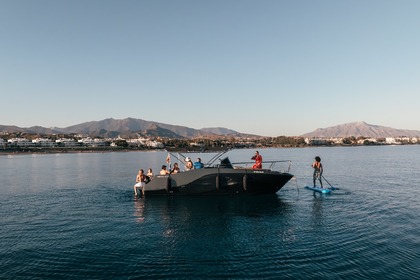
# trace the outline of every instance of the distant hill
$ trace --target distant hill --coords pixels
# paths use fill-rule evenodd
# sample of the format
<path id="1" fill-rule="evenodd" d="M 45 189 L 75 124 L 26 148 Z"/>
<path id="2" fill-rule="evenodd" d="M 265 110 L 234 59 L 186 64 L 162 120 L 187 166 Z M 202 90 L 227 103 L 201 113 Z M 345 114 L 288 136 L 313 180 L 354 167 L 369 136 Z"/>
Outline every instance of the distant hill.
<path id="1" fill-rule="evenodd" d="M 129 137 L 137 135 L 143 135 L 178 138 L 187 138 L 205 136 L 211 134 L 196 129 L 180 126 L 172 125 L 139 119 L 130 118 L 122 119 L 116 119 L 110 118 L 105 120 L 88 122 L 75 125 L 60 129 L 62 132 L 67 134 L 74 133 L 78 133 L 96 136 L 105 136 L 110 132 L 113 134 L 117 133 L 122 137 Z"/>
<path id="2" fill-rule="evenodd" d="M 252 137 L 257 137 L 256 135 L 240 133 L 236 131 L 229 129 L 221 127 L 215 127 L 213 128 L 202 128 L 201 131 L 207 133 L 218 135 L 229 136 Z"/>
<path id="3" fill-rule="evenodd" d="M 34 134 L 55 134 L 60 133 L 60 131 L 55 129 L 47 128 L 39 126 L 35 126 L 27 128 L 23 128 L 15 126 L 12 126 L 0 125 L 0 132 L 18 132 Z"/>
<path id="4" fill-rule="evenodd" d="M 103 137 L 115 137 L 119 136 L 124 137 L 137 137 L 141 136 L 148 137 L 154 136 L 158 137 L 177 138 L 190 138 L 206 136 L 207 137 L 230 136 L 238 136 L 249 137 L 249 134 L 244 134 L 225 128 L 212 128 L 194 129 L 183 126 L 173 125 L 131 118 L 119 119 L 108 118 L 100 121 L 95 121 L 87 122 L 63 128 L 55 127 L 51 128 L 47 128 L 36 126 L 29 128 L 22 128 L 15 126 L 0 126 L 0 132 L 19 132 L 35 134 L 74 134 L 84 134 L 94 137 L 98 136 Z"/>
<path id="5" fill-rule="evenodd" d="M 168 129 L 162 128 L 160 127 L 156 124 L 152 124 L 152 125 L 148 127 L 149 128 L 145 130 L 137 133 L 141 136 L 148 137 L 163 137 L 172 139 L 176 139 L 185 138 L 181 136 Z"/>
<path id="6" fill-rule="evenodd" d="M 303 137 L 328 137 L 326 138 L 335 137 L 349 137 L 353 136 L 357 138 L 361 136 L 366 137 L 378 138 L 393 137 L 400 137 L 404 136 L 411 137 L 420 137 L 420 131 L 412 130 L 408 130 L 398 129 L 376 125 L 368 124 L 365 122 L 353 122 L 349 123 L 340 125 L 324 128 L 319 128 L 312 132 L 301 135 Z"/>
<path id="7" fill-rule="evenodd" d="M 16 126 L 10 125 L 0 125 L 0 132 L 25 132 L 25 128 L 21 128 Z"/>

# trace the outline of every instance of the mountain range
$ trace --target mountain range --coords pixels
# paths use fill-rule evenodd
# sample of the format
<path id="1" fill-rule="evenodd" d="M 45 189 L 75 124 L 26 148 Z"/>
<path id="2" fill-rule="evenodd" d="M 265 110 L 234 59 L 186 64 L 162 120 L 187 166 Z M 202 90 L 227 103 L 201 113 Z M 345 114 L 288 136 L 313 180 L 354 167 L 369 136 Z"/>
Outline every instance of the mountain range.
<path id="1" fill-rule="evenodd" d="M 95 121 L 87 122 L 63 128 L 56 127 L 48 128 L 37 126 L 27 128 L 23 128 L 15 126 L 10 126 L 0 125 L 0 132 L 7 132 L 11 133 L 16 132 L 35 134 L 82 134 L 94 137 L 109 137 L 114 138 L 119 136 L 124 137 L 159 137 L 176 138 L 180 139 L 184 138 L 207 137 L 230 136 L 241 137 L 260 137 L 255 135 L 240 133 L 230 129 L 219 127 L 211 128 L 195 129 L 183 126 L 173 125 L 131 118 L 119 119 L 108 118 L 100 121 Z"/>
<path id="2" fill-rule="evenodd" d="M 54 127 L 48 128 L 37 126 L 26 128 L 15 126 L 0 125 L 0 132 L 7 132 L 12 133 L 17 132 L 46 135 L 51 134 L 82 134 L 94 137 L 109 137 L 114 138 L 119 136 L 124 137 L 163 137 L 180 139 L 185 138 L 208 137 L 230 136 L 239 137 L 263 137 L 261 136 L 241 133 L 227 128 L 219 127 L 196 129 L 183 126 L 173 125 L 131 118 L 121 119 L 108 118 L 100 121 L 95 121 L 87 122 L 63 128 Z M 369 124 L 365 122 L 353 122 L 345 124 L 324 128 L 319 128 L 312 132 L 301 135 L 301 137 L 317 137 L 321 138 L 328 137 L 360 137 L 360 136 L 377 138 L 406 136 L 411 137 L 420 137 L 420 131 L 399 129 Z"/>
<path id="3" fill-rule="evenodd" d="M 366 137 L 378 138 L 393 137 L 420 137 L 420 131 L 415 130 L 397 129 L 383 126 L 368 124 L 365 122 L 354 122 L 340 125 L 324 128 L 319 128 L 312 132 L 302 135 L 302 137 L 316 137 L 321 138 L 344 137 L 348 137 L 352 136 L 357 138 L 361 136 Z"/>

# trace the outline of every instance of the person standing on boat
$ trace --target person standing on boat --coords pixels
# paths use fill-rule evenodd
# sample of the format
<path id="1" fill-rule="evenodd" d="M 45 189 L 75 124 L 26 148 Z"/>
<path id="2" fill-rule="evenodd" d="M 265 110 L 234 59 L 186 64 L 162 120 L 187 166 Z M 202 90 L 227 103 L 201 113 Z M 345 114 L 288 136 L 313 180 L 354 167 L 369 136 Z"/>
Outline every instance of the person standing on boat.
<path id="1" fill-rule="evenodd" d="M 255 160 L 255 163 L 252 168 L 255 169 L 262 169 L 262 156 L 258 153 L 260 152 L 256 151 L 254 156 L 250 159 Z"/>
<path id="2" fill-rule="evenodd" d="M 144 175 L 144 173 L 143 169 L 140 169 L 136 177 L 136 184 L 134 186 L 134 191 L 136 196 L 138 195 L 137 190 L 137 189 L 141 189 L 142 190 L 146 183 L 146 175 Z"/>
<path id="3" fill-rule="evenodd" d="M 313 184 L 315 188 L 316 186 L 316 180 L 318 179 L 320 183 L 322 189 L 323 187 L 322 179 L 323 167 L 321 163 L 321 158 L 318 156 L 315 157 L 315 161 L 312 165 L 313 169 L 314 167 L 313 180 Z"/>

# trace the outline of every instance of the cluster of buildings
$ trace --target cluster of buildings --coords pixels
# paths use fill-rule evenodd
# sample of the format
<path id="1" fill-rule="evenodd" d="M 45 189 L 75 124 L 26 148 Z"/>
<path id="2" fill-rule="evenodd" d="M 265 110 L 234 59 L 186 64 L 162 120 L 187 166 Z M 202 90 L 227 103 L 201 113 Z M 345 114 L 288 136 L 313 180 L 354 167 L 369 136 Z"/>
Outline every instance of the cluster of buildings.
<path id="1" fill-rule="evenodd" d="M 333 137 L 331 138 L 305 138 L 305 143 L 309 145 L 332 145 L 330 144 L 337 145 L 344 145 L 348 144 L 357 145 L 391 145 L 412 144 L 420 144 L 420 137 L 397 137 L 375 138 L 364 138 L 366 137 L 353 138 L 345 137 L 347 138 L 337 137 Z"/>
<path id="2" fill-rule="evenodd" d="M 269 139 L 259 139 L 237 138 L 232 138 L 221 140 L 211 140 L 195 142 L 192 140 L 182 140 L 184 147 L 188 146 L 198 148 L 202 148 L 205 146 L 213 147 L 234 145 L 236 147 L 252 147 L 256 146 L 275 147 L 282 146 L 286 147 L 301 146 L 320 146 L 343 145 L 389 145 L 412 144 L 420 144 L 420 137 L 388 137 L 384 138 L 348 137 L 319 138 L 285 137 L 287 141 L 279 142 L 272 138 L 270 142 Z M 0 137 L 0 149 L 27 148 L 85 148 L 120 147 L 135 148 L 158 149 L 163 149 L 167 143 L 164 139 L 165 144 L 159 141 L 140 137 L 132 139 L 116 138 L 102 139 L 104 138 L 93 138 L 80 135 L 71 138 L 41 137 L 30 139 L 22 137 L 16 137 L 6 140 Z M 170 146 L 174 144 L 169 143 Z"/>
<path id="3" fill-rule="evenodd" d="M 158 148 L 162 148 L 165 146 L 158 141 L 141 138 L 137 139 L 128 139 L 128 140 L 120 138 L 114 139 L 104 139 L 87 137 L 83 137 L 79 139 L 69 138 L 60 138 L 55 140 L 48 138 L 36 138 L 32 140 L 25 138 L 21 137 L 17 137 L 6 140 L 0 138 L 0 148 L 13 148 L 17 147 L 22 148 L 31 148 L 35 147 L 48 148 L 58 148 L 63 147 L 67 148 L 84 147 L 98 148 L 99 147 L 115 147 L 120 145 L 121 141 L 126 142 L 127 146 L 140 147 Z"/>
<path id="4" fill-rule="evenodd" d="M 146 138 L 139 138 L 135 139 L 127 139 L 126 142 L 127 142 L 129 146 L 136 147 L 140 147 L 144 146 L 146 147 L 159 149 L 164 148 L 164 144 L 160 142 L 155 140 L 151 140 Z"/>

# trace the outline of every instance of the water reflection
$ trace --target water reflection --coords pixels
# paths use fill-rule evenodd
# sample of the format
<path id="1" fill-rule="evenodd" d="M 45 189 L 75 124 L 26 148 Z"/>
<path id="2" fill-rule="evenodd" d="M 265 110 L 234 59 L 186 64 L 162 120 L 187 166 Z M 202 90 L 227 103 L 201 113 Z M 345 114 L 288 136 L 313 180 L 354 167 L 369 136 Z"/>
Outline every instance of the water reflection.
<path id="1" fill-rule="evenodd" d="M 290 226 L 290 215 L 293 210 L 293 205 L 283 201 L 280 197 L 275 195 L 226 197 L 147 197 L 134 199 L 134 215 L 136 222 L 141 223 L 142 227 L 138 230 L 147 231 L 149 235 L 152 229 L 156 237 L 170 238 L 170 247 L 176 247 L 180 246 L 189 240 L 195 240 L 195 242 L 220 242 L 224 239 L 228 239 L 232 242 L 251 239 L 251 242 L 261 242 L 262 238 L 277 236 L 280 237 L 280 241 L 293 241 L 294 230 Z M 275 225 L 274 227 L 267 227 L 267 223 Z"/>
<path id="2" fill-rule="evenodd" d="M 172 216 L 197 218 L 201 217 L 218 215 L 241 216 L 252 218 L 256 218 L 271 215 L 286 215 L 292 206 L 288 203 L 283 201 L 277 194 L 272 195 L 252 196 L 230 196 L 218 197 L 212 196 L 206 197 L 202 196 L 176 197 L 151 197 L 135 198 L 134 202 L 135 206 L 135 217 L 147 218 L 147 215 L 154 215 L 159 214 L 163 218 L 171 218 Z"/>
<path id="3" fill-rule="evenodd" d="M 324 196 L 323 198 L 322 194 L 319 194 L 314 191 L 313 194 L 313 202 L 312 207 L 311 218 L 313 226 L 318 226 L 322 225 L 323 211 L 323 204 Z"/>
<path id="4" fill-rule="evenodd" d="M 145 208 L 144 204 L 144 200 L 142 198 L 136 197 L 134 199 L 134 217 L 136 217 L 136 222 L 144 222 L 145 220 L 144 208 Z"/>

